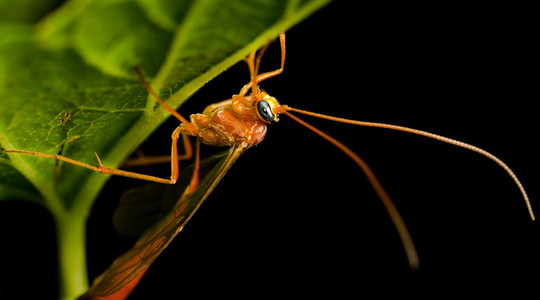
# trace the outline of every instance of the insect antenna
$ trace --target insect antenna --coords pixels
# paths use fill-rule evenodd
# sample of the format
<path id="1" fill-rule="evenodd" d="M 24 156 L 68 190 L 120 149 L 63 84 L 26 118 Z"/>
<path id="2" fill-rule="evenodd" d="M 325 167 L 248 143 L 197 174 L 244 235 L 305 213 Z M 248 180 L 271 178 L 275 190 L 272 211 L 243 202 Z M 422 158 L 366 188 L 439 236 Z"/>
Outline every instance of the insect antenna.
<path id="1" fill-rule="evenodd" d="M 399 131 L 406 132 L 423 136 L 444 142 L 453 145 L 467 149 L 480 154 L 488 158 L 496 163 L 505 170 L 512 179 L 519 189 L 525 202 L 531 219 L 534 221 L 535 217 L 531 206 L 529 198 L 521 182 L 512 170 L 501 160 L 494 155 L 476 146 L 439 135 L 428 132 L 407 127 L 389 124 L 363 121 L 359 121 L 347 119 L 325 115 L 311 112 L 290 107 L 286 105 L 281 105 L 282 109 L 286 112 L 291 111 L 315 117 L 332 121 L 367 127 L 372 127 L 389 129 Z M 289 112 L 285 114 L 292 116 Z M 296 120 L 298 118 L 292 118 Z"/>
<path id="2" fill-rule="evenodd" d="M 404 222 L 395 205 L 371 169 L 366 162 L 350 149 L 340 142 L 323 132 L 288 112 L 284 111 L 283 113 L 302 125 L 306 127 L 326 140 L 337 147 L 353 160 L 362 170 L 365 174 L 368 180 L 381 200 L 392 220 L 404 247 L 411 269 L 417 269 L 419 265 L 419 259 L 412 239 Z"/>

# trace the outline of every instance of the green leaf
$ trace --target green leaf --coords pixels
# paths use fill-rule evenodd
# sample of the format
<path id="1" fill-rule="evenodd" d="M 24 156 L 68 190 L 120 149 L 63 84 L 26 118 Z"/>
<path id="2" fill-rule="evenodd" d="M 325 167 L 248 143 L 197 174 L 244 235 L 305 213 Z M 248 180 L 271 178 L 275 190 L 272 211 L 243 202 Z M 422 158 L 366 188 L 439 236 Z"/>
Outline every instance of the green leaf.
<path id="1" fill-rule="evenodd" d="M 29 23 L 31 24 L 35 23 L 56 7 L 61 2 L 57 0 L 22 0 L 18 1 L 0 0 L 0 23 Z"/>
<path id="2" fill-rule="evenodd" d="M 91 164 L 95 158 L 94 152 L 98 153 L 106 166 L 118 166 L 168 115 L 164 110 L 158 109 L 132 71 L 133 65 L 139 65 L 147 75 L 156 74 L 151 84 L 169 104 L 176 108 L 205 83 L 258 47 L 275 37 L 282 30 L 298 21 L 328 1 L 214 1 L 186 1 L 167 10 L 167 1 L 89 1 L 71 1 L 41 22 L 36 34 L 39 38 L 8 43 L 0 48 L 0 77 L 2 104 L 0 115 L 0 144 L 7 149 L 20 149 L 62 155 Z M 68 210 L 80 197 L 85 198 L 89 205 L 104 182 L 104 176 L 64 163 L 57 164 L 54 160 L 20 155 L 10 155 L 11 162 L 48 200 L 49 205 Z M 167 21 L 155 22 L 157 15 L 165 11 Z M 51 44 L 66 40 L 70 41 L 61 47 L 56 47 Z M 52 26 L 57 29 L 45 31 L 40 29 Z M 76 14 L 77 18 L 69 19 L 69 14 Z"/>
<path id="3" fill-rule="evenodd" d="M 0 146 L 5 149 L 15 149 L 62 155 L 89 164 L 95 159 L 94 153 L 98 153 L 104 165 L 115 168 L 148 137 L 170 115 L 157 105 L 134 74 L 132 67 L 138 65 L 160 96 L 176 109 L 191 95 L 204 84 L 240 60 L 325 4 L 330 0 L 245 0 L 237 1 L 215 0 L 172 1 L 128 0 L 70 0 L 52 12 L 54 5 L 42 6 L 28 0 L 22 12 L 0 0 L 2 15 L 0 25 Z M 84 231 L 84 222 L 91 206 L 108 177 L 77 166 L 47 158 L 10 153 L 0 155 L 0 199 L 27 200 L 39 203 L 49 209 L 60 226 L 72 227 Z M 64 239 L 84 232 L 72 233 L 59 227 L 59 252 L 85 252 L 81 249 L 64 249 L 64 244 L 74 248 L 74 243 L 63 243 Z M 77 288 L 64 288 L 62 294 L 72 296 L 86 287 L 79 281 Z M 85 267 L 77 268 L 77 264 L 84 264 L 84 256 L 77 262 L 61 259 L 60 264 L 71 264 L 79 272 L 84 272 Z M 65 281 L 71 280 L 84 277 L 71 274 L 62 274 Z M 68 287 L 75 283 L 65 282 Z M 70 270 L 61 268 L 64 273 Z"/>
<path id="4" fill-rule="evenodd" d="M 38 191 L 33 187 L 31 183 L 24 178 L 24 176 L 11 166 L 11 164 L 5 155 L 0 155 L 0 173 L 2 176 L 0 179 L 0 201 L 9 199 L 14 200 L 24 200 L 41 204 L 43 199 L 40 196 Z"/>

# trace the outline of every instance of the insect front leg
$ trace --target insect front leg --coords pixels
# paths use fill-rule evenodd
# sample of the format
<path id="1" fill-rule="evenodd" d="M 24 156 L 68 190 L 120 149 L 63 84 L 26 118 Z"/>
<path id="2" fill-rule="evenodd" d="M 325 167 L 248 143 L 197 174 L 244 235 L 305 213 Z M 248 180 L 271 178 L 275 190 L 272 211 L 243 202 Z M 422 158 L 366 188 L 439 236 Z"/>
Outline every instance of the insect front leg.
<path id="1" fill-rule="evenodd" d="M 245 96 L 251 87 L 252 89 L 252 93 L 256 94 L 257 84 L 267 79 L 278 75 L 282 73 L 284 69 L 285 57 L 286 52 L 285 41 L 285 34 L 286 33 L 282 32 L 279 37 L 280 38 L 281 56 L 281 64 L 279 69 L 261 74 L 257 75 L 258 71 L 258 67 L 260 63 L 262 56 L 266 50 L 267 46 L 263 47 L 258 55 L 256 55 L 256 51 L 252 52 L 248 57 L 244 59 L 247 62 L 251 77 L 251 81 L 242 88 L 239 94 L 241 96 Z"/>

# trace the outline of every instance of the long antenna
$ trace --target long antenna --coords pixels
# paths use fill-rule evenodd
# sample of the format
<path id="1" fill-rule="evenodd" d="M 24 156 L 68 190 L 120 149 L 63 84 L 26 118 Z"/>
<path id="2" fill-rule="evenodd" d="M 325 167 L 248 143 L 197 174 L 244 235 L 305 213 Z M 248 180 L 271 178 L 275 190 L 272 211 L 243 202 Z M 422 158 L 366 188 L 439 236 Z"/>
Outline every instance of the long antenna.
<path id="1" fill-rule="evenodd" d="M 332 121 L 356 125 L 370 127 L 382 128 L 406 132 L 423 136 L 437 140 L 460 147 L 476 152 L 492 160 L 504 169 L 513 180 L 518 187 L 525 201 L 530 217 L 534 222 L 535 218 L 529 198 L 521 182 L 512 170 L 501 160 L 492 154 L 478 147 L 456 140 L 439 135 L 424 131 L 396 125 L 381 123 L 353 120 L 330 116 L 298 109 L 290 107 L 286 105 L 281 105 L 281 108 L 286 112 L 291 111 L 307 115 Z"/>
<path id="2" fill-rule="evenodd" d="M 419 265 L 418 255 L 411 237 L 405 224 L 395 205 L 371 169 L 357 154 L 337 140 L 286 111 L 284 111 L 285 114 L 297 122 L 306 127 L 334 145 L 341 150 L 355 162 L 363 171 L 388 212 L 401 240 L 407 256 L 411 269 L 417 269 Z"/>

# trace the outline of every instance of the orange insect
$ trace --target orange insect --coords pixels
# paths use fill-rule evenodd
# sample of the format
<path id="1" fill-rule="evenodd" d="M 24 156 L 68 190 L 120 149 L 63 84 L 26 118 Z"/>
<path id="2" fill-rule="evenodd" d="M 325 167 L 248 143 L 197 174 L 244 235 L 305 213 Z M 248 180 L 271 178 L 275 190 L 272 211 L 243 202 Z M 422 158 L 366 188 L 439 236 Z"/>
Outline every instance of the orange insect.
<path id="1" fill-rule="evenodd" d="M 137 285 L 149 266 L 179 232 L 236 160 L 245 150 L 259 143 L 264 139 L 268 124 L 276 123 L 281 115 L 286 115 L 320 136 L 337 147 L 353 160 L 364 172 L 387 210 L 399 234 L 412 269 L 418 267 L 418 258 L 413 242 L 401 217 L 391 199 L 367 164 L 355 153 L 340 142 L 295 116 L 291 112 L 299 113 L 332 121 L 362 126 L 383 128 L 417 134 L 471 150 L 491 159 L 504 169 L 514 181 L 520 190 L 526 203 L 530 216 L 534 221 L 534 215 L 527 195 L 521 183 L 511 169 L 502 161 L 488 152 L 472 145 L 428 132 L 395 125 L 351 120 L 305 111 L 281 104 L 274 98 L 259 88 L 259 83 L 283 72 L 285 60 L 285 33 L 280 34 L 281 57 L 281 65 L 279 69 L 258 75 L 261 60 L 269 45 L 264 46 L 261 50 L 252 52 L 246 59 L 252 80 L 230 99 L 210 105 L 200 114 L 191 115 L 190 122 L 161 100 L 146 81 L 138 68 L 137 73 L 146 88 L 159 104 L 182 123 L 172 133 L 171 166 L 171 175 L 168 179 L 104 167 L 96 153 L 98 165 L 93 166 L 58 155 L 16 150 L 3 150 L 4 152 L 47 157 L 57 159 L 105 174 L 110 174 L 174 185 L 179 175 L 178 161 L 195 157 L 194 168 L 190 183 L 172 210 L 137 241 L 133 248 L 115 260 L 109 268 L 95 280 L 88 293 L 82 299 L 125 299 Z M 199 173 L 200 163 L 199 150 L 201 142 L 211 146 L 227 146 L 231 148 L 215 169 L 199 181 Z M 181 138 L 187 153 L 178 155 L 177 142 Z M 194 151 L 188 136 L 197 137 Z"/>

